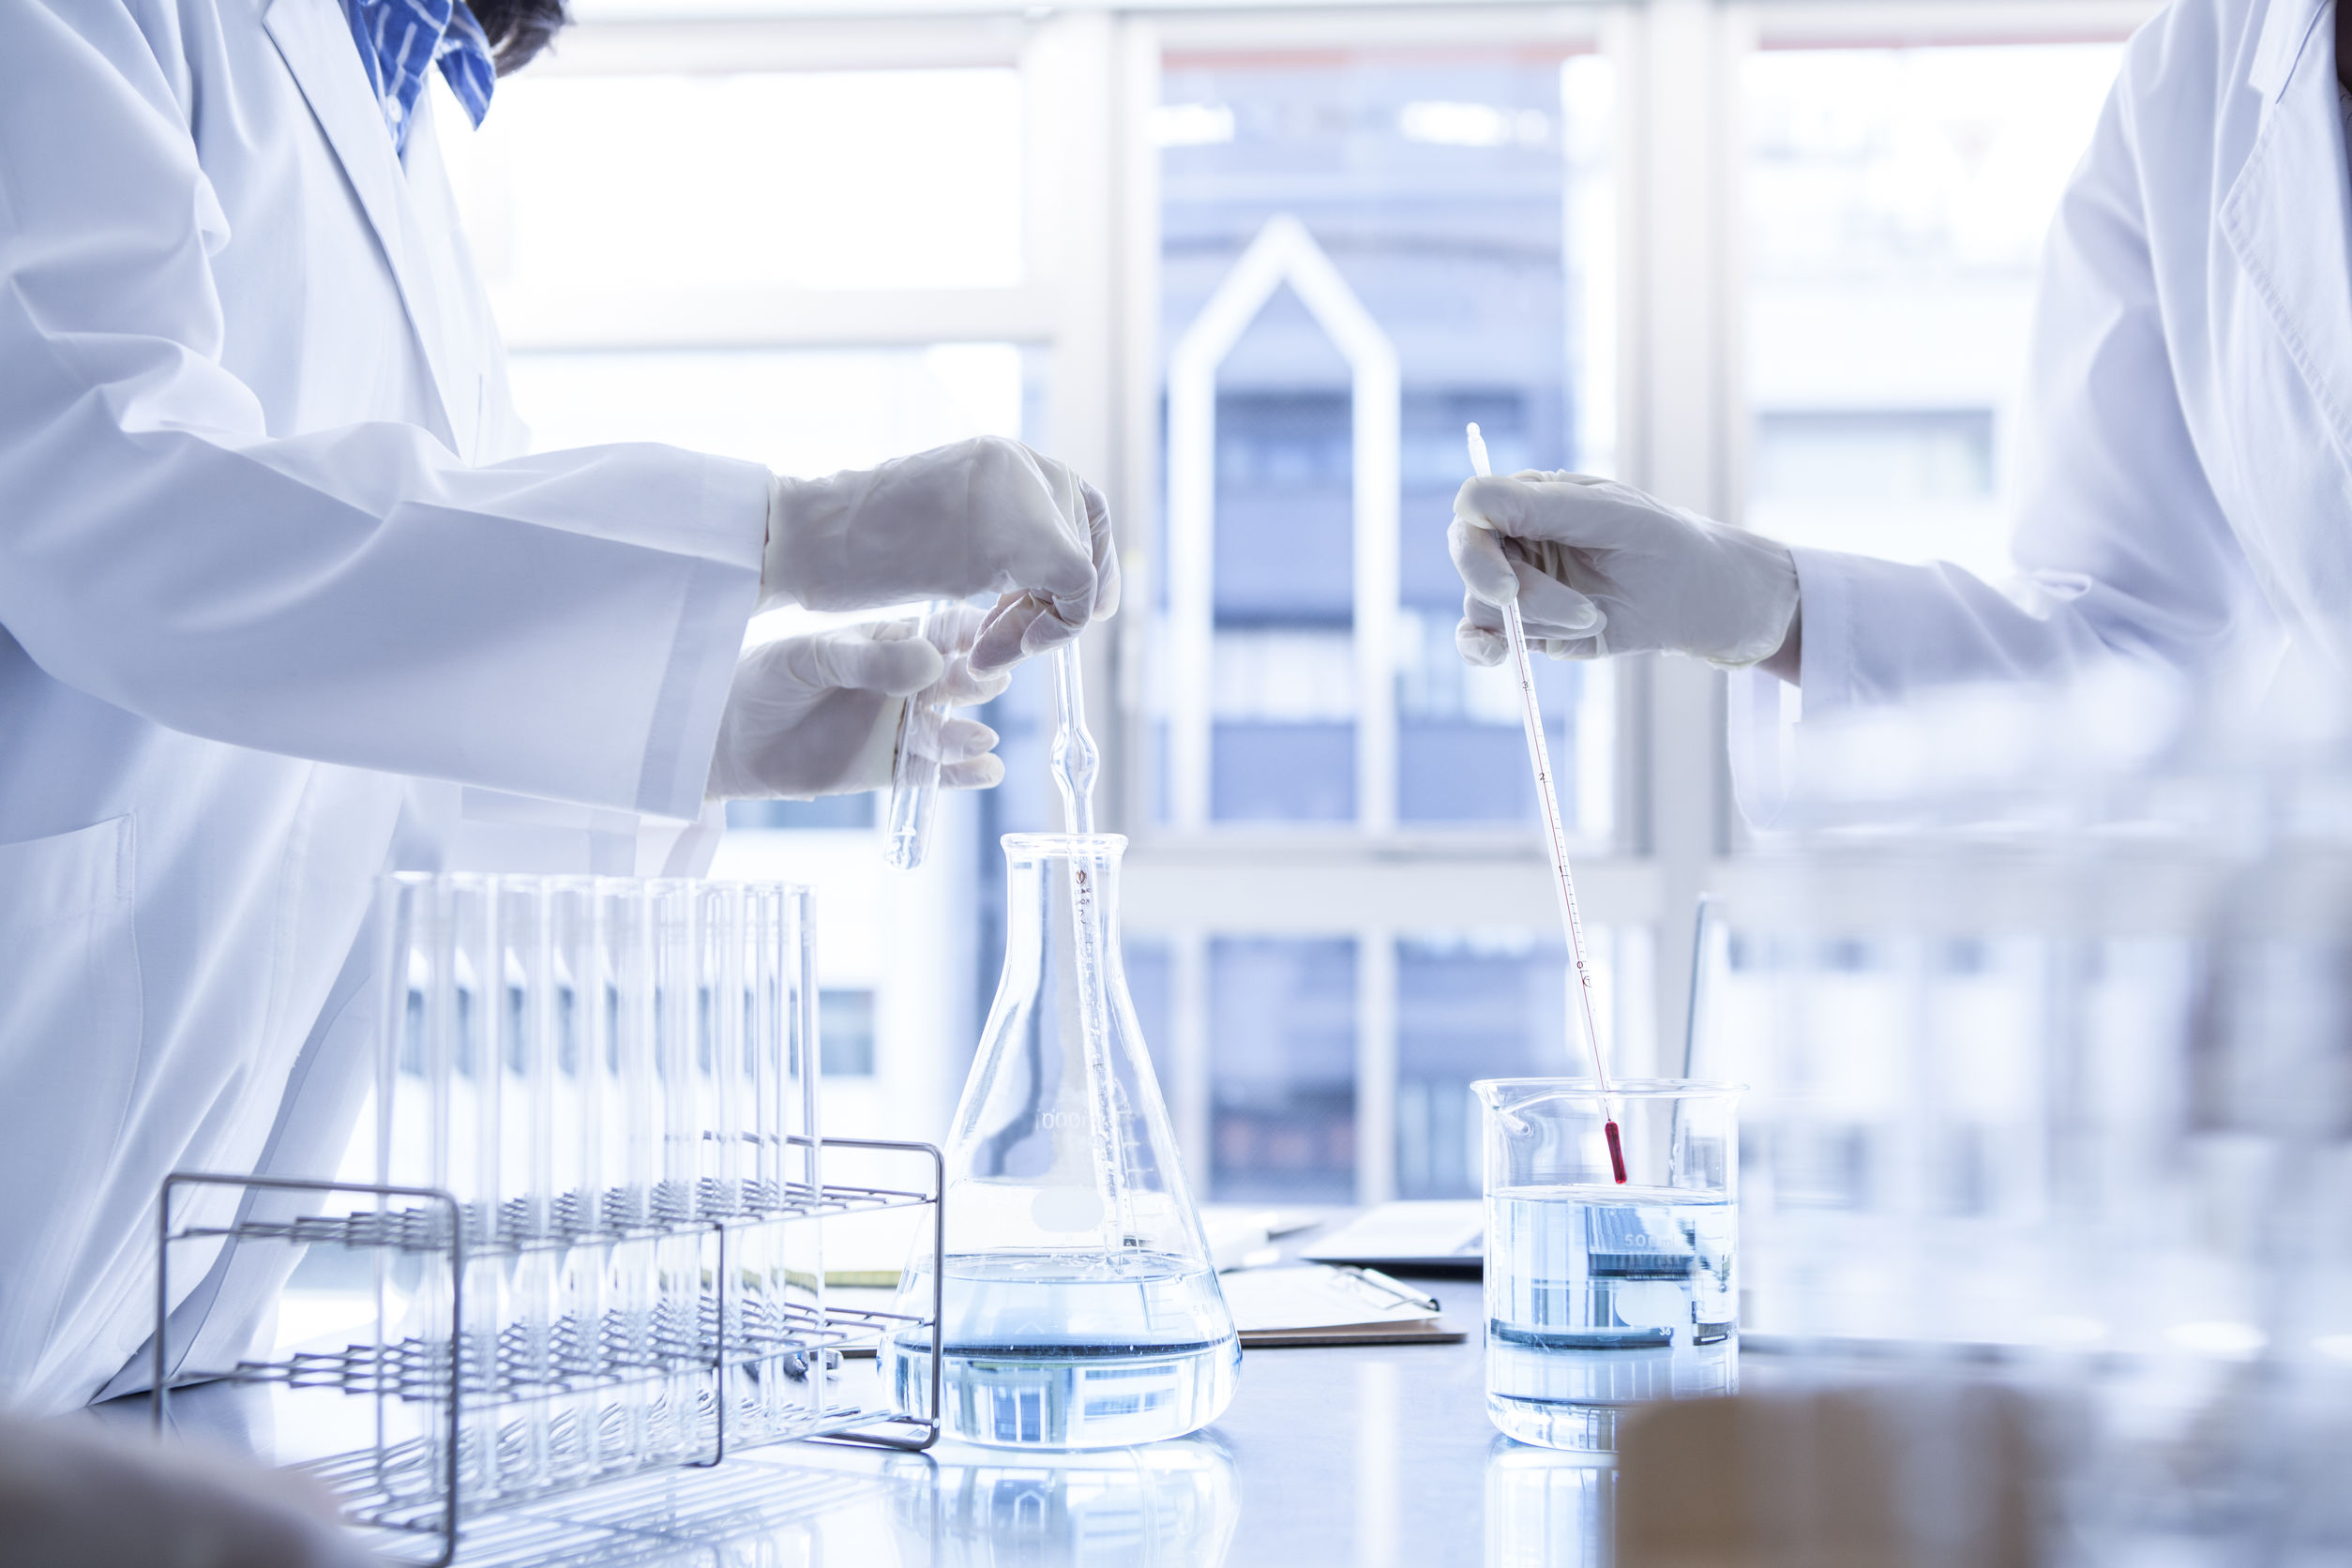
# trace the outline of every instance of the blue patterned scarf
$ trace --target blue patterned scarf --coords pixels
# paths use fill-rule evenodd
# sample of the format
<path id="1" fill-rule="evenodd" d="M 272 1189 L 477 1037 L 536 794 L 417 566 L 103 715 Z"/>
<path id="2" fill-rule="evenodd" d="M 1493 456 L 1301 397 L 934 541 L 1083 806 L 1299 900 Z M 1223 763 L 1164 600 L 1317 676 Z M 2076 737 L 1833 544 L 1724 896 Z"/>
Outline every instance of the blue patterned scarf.
<path id="1" fill-rule="evenodd" d="M 345 7 L 363 63 L 398 150 L 404 154 L 406 136 L 430 68 L 437 64 L 460 104 L 477 127 L 486 115 L 497 77 L 488 38 L 464 0 L 345 0 Z"/>

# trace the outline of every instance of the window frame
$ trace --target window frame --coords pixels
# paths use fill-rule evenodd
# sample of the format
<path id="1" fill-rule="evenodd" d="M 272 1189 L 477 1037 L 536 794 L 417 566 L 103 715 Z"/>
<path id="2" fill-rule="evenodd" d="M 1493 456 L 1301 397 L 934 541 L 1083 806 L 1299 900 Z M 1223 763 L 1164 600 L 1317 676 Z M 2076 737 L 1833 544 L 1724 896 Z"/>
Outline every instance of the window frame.
<path id="1" fill-rule="evenodd" d="M 1230 0 L 1079 0 L 1043 13 L 1000 0 L 911 0 L 882 15 L 842 16 L 837 0 L 716 0 L 730 15 L 672 20 L 661 0 L 581 0 L 582 20 L 535 69 L 549 76 L 1013 66 L 1024 84 L 1023 281 L 1004 289 L 852 291 L 753 290 L 596 300 L 499 300 L 510 344 L 518 350 L 879 347 L 987 341 L 1037 346 L 1050 355 L 1050 444 L 1104 486 L 1121 520 L 1130 611 L 1088 633 L 1090 701 L 1105 747 L 1102 803 L 1106 825 L 1131 835 L 1123 904 L 1128 930 L 1170 946 L 1169 1099 L 1185 1155 L 1205 1173 L 1210 1128 L 1208 942 L 1219 936 L 1350 936 L 1357 943 L 1357 1198 L 1375 1202 L 1395 1193 L 1397 941 L 1418 932 L 1511 926 L 1546 931 L 1557 918 L 1541 841 L 1527 829 L 1229 825 L 1185 832 L 1153 825 L 1146 808 L 1142 687 L 1148 571 L 1162 514 L 1158 155 L 1148 127 L 1165 52 L 1465 44 L 1594 48 L 1615 63 L 1617 463 L 1628 482 L 1728 521 L 1743 514 L 1747 461 L 1741 324 L 1740 61 L 1752 50 L 2118 38 L 2158 11 L 2159 0 L 1912 0 L 1892 4 L 1679 0 L 1611 5 L 1535 0 L 1248 5 Z M 1615 663 L 1616 797 L 1611 841 L 1576 867 L 1590 926 L 1647 934 L 1645 995 L 1621 999 L 1620 1017 L 1653 1027 L 1616 1042 L 1614 1070 L 1630 1077 L 1678 1064 L 1691 976 L 1690 923 L 1697 897 L 1745 845 L 1729 803 L 1725 678 L 1694 661 L 1642 657 Z"/>

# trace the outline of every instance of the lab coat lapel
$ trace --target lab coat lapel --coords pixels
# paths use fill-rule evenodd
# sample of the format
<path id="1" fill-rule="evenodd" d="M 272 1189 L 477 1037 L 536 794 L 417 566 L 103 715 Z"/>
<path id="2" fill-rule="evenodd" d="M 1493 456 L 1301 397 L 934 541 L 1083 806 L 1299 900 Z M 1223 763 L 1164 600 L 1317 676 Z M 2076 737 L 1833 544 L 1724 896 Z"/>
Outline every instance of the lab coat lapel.
<path id="1" fill-rule="evenodd" d="M 402 298 L 413 332 L 433 378 L 442 418 L 441 437 L 455 449 L 459 445 L 447 368 L 439 337 L 427 319 L 436 304 L 428 266 L 411 233 L 399 158 L 358 57 L 356 46 L 338 0 L 271 0 L 263 21 L 336 155 L 375 234 Z"/>
<path id="2" fill-rule="evenodd" d="M 2268 312 L 2342 454 L 2352 451 L 2352 168 L 2348 168 L 2333 67 L 2332 8 L 2324 0 L 2273 0 L 2251 64 L 2248 85 L 2265 97 L 2262 120 L 2244 165 L 2222 204 L 2219 221 L 2238 262 Z"/>

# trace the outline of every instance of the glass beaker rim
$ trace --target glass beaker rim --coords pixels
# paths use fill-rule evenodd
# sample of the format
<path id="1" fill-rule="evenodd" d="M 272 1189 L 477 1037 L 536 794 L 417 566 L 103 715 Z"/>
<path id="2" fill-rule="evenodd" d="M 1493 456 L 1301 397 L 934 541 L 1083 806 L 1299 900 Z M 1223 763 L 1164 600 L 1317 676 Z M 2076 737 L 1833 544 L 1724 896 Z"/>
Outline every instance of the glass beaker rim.
<path id="1" fill-rule="evenodd" d="M 1599 1081 L 1589 1078 L 1561 1077 L 1475 1079 L 1469 1088 L 1489 1107 L 1522 1095 L 1582 1100 L 1733 1098 L 1747 1092 L 1748 1085 L 1737 1081 L 1679 1078 L 1612 1078 L 1604 1090 Z"/>
<path id="2" fill-rule="evenodd" d="M 999 840 L 1007 856 L 1023 855 L 1048 857 L 1113 854 L 1123 852 L 1128 841 L 1125 836 L 1118 834 L 1094 834 L 1040 833 L 1005 834 Z"/>

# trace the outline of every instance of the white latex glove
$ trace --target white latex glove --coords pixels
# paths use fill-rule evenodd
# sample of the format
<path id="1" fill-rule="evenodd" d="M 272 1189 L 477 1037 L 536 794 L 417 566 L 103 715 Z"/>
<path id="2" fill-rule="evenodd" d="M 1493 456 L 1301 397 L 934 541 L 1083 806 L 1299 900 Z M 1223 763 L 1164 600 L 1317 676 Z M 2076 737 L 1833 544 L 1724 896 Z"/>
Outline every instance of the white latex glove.
<path id="1" fill-rule="evenodd" d="M 1072 638 L 1093 617 L 1116 611 L 1120 577 L 1104 497 L 1070 468 L 1007 439 L 985 436 L 891 460 L 871 471 L 847 472 L 818 479 L 774 479 L 760 596 L 762 609 L 788 600 L 820 611 L 860 610 L 923 599 L 1002 596 L 980 631 L 971 660 L 976 670 L 999 669 Z"/>
<path id="2" fill-rule="evenodd" d="M 706 794 L 713 799 L 805 797 L 875 790 L 888 785 L 905 699 L 947 675 L 949 701 L 965 705 L 989 700 L 1009 685 L 1009 671 L 975 673 L 960 659 L 953 671 L 910 621 L 837 628 L 761 644 L 742 656 L 724 711 Z M 988 788 L 1003 780 L 1003 764 L 991 752 L 999 737 L 988 726 L 973 720 L 950 717 L 940 730 L 941 782 L 949 788 Z"/>
<path id="3" fill-rule="evenodd" d="M 86 1419 L 41 1421 L 0 1418 L 0 1564 L 101 1568 L 382 1568 L 382 1562 L 346 1535 L 325 1493 L 300 1477 L 223 1453 L 158 1441 L 145 1432 L 117 1432 Z"/>
<path id="4" fill-rule="evenodd" d="M 1786 547 L 1765 536 L 1704 519 L 1613 481 L 1572 474 L 1529 471 L 1507 477 L 1474 477 L 1458 491 L 1449 539 L 1450 551 L 1468 590 L 1456 644 L 1470 663 L 1498 664 L 1509 651 L 1500 606 L 1517 596 L 1527 637 L 1555 658 L 1586 658 L 1656 649 L 1690 654 L 1726 668 L 1765 661 L 1783 646 L 1799 606 L 1795 562 Z"/>

